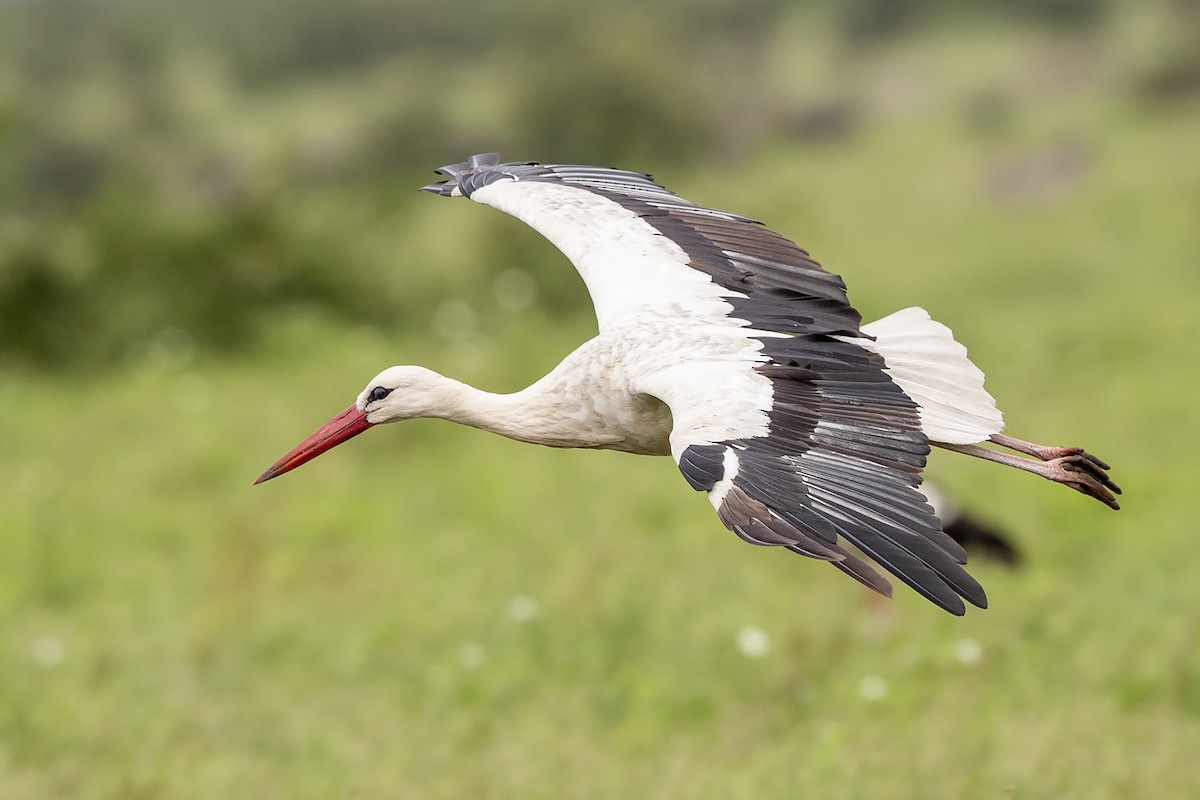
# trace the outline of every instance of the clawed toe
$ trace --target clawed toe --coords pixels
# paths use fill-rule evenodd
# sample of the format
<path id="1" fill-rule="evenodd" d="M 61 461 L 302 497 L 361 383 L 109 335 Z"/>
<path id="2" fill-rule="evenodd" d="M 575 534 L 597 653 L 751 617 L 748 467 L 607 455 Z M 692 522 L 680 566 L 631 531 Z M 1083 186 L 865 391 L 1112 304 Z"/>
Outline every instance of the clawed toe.
<path id="1" fill-rule="evenodd" d="M 1085 452 L 1081 452 L 1079 456 L 1071 458 L 1065 460 L 1070 468 L 1085 472 L 1091 476 L 1108 490 L 1115 494 L 1122 494 L 1121 489 L 1109 476 L 1107 472 L 1109 468 L 1104 462 Z"/>
<path id="2" fill-rule="evenodd" d="M 1077 448 L 1079 455 L 1091 465 L 1102 472 L 1106 471 L 1110 468 L 1108 464 L 1095 456 L 1085 451 L 1081 448 Z"/>
<path id="3" fill-rule="evenodd" d="M 1115 510 L 1120 510 L 1115 495 L 1122 493 L 1120 487 L 1111 480 L 1097 459 L 1091 458 L 1082 453 L 1057 458 L 1045 463 L 1051 470 L 1047 476 L 1054 480 L 1101 501 Z"/>
<path id="4" fill-rule="evenodd" d="M 1110 468 L 1108 464 L 1086 451 L 1081 447 L 1049 447 L 1039 446 L 1030 449 L 1028 453 L 1044 461 L 1067 460 L 1084 465 L 1090 471 L 1097 474 L 1101 474 Z"/>

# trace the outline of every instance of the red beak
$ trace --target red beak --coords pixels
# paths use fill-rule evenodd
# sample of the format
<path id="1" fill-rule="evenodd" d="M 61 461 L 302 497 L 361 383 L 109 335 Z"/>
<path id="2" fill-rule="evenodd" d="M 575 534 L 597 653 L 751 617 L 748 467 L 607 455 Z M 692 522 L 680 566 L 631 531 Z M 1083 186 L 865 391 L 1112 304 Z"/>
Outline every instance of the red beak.
<path id="1" fill-rule="evenodd" d="M 280 459 L 255 480 L 253 484 L 258 484 L 283 474 L 307 462 L 337 445 L 365 431 L 373 424 L 366 420 L 366 412 L 359 410 L 356 405 L 351 405 L 328 422 Z"/>

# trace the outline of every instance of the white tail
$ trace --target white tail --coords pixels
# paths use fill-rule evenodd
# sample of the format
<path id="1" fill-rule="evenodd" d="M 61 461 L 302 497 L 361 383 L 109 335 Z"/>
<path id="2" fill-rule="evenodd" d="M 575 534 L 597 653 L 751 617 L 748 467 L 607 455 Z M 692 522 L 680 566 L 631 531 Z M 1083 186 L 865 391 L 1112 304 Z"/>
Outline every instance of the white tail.
<path id="1" fill-rule="evenodd" d="M 918 404 L 923 431 L 931 441 L 950 444 L 968 444 L 982 441 L 1003 430 L 1003 418 L 994 400 L 984 387 L 984 373 L 969 360 L 966 348 L 955 340 L 949 328 L 931 318 L 924 309 L 913 307 L 904 309 L 862 327 L 862 331 L 876 339 L 863 345 L 883 357 L 887 371 L 900 387 Z"/>

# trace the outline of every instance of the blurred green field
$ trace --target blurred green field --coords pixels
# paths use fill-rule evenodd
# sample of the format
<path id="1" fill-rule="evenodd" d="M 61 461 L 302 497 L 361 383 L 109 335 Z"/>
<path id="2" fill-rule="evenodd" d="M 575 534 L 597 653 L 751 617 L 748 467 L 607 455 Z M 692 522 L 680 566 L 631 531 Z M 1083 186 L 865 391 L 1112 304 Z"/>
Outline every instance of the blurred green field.
<path id="1" fill-rule="evenodd" d="M 1195 512 L 1200 275 L 1200 104 L 1144 106 L 1104 81 L 1029 86 L 1031 47 L 985 31 L 966 38 L 935 33 L 882 56 L 891 76 L 938 75 L 937 90 L 913 93 L 846 144 L 773 141 L 744 155 L 649 170 L 689 199 L 753 215 L 800 242 L 845 279 L 868 319 L 917 303 L 951 326 L 986 372 L 1014 435 L 1086 447 L 1109 461 L 1126 493 L 1120 513 L 1023 474 L 937 452 L 928 474 L 1018 538 L 1029 563 L 1016 573 L 982 561 L 975 567 L 993 607 L 956 620 L 901 587 L 894 602 L 879 602 L 832 568 L 748 545 L 725 531 L 669 460 L 529 447 L 430 420 L 375 431 L 272 483 L 250 488 L 260 471 L 352 398 L 372 374 L 393 363 L 421 363 L 494 391 L 519 389 L 590 335 L 592 320 L 557 305 L 585 302 L 571 276 L 507 311 L 498 277 L 549 245 L 488 208 L 430 198 L 350 232 L 361 250 L 396 250 L 384 294 L 431 311 L 419 325 L 350 324 L 310 309 L 274 309 L 251 347 L 218 354 L 171 328 L 137 346 L 120 366 L 98 372 L 11 366 L 0 377 L 0 798 L 12 798 L 956 798 L 1183 798 L 1200 796 L 1200 563 Z M 962 104 L 960 64 L 989 63 L 1024 98 L 996 135 L 981 135 Z M 810 73 L 812 54 L 796 52 L 793 68 Z M 306 208 L 334 211 L 336 194 Z"/>

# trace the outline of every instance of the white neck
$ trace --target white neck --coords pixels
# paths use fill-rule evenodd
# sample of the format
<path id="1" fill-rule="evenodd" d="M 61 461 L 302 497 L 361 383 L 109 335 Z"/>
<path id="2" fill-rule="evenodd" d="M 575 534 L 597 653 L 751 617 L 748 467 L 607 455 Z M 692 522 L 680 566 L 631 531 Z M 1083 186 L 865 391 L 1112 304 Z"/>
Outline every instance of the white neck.
<path id="1" fill-rule="evenodd" d="M 620 432 L 605 430 L 605 426 L 587 414 L 584 398 L 542 381 L 516 393 L 500 394 L 483 391 L 458 381 L 439 375 L 438 402 L 425 416 L 444 419 L 501 435 L 514 440 L 556 447 L 609 447 L 621 440 Z"/>

